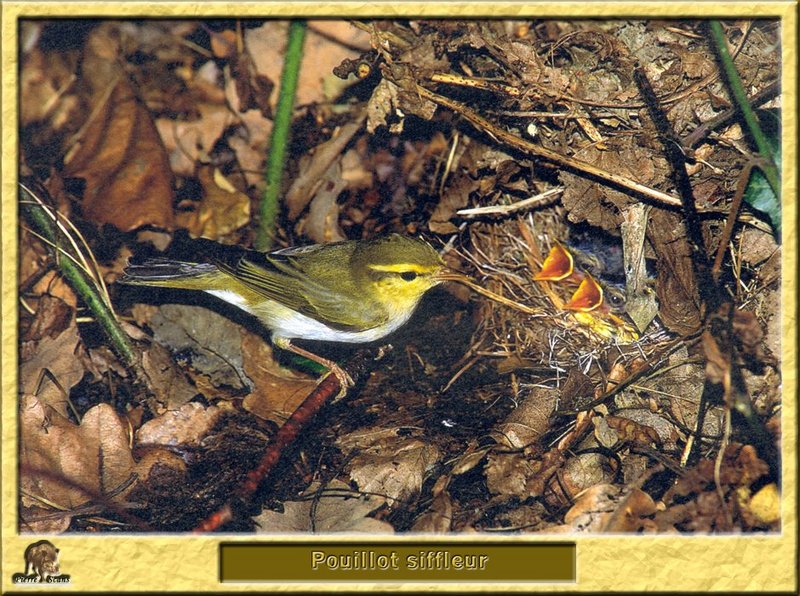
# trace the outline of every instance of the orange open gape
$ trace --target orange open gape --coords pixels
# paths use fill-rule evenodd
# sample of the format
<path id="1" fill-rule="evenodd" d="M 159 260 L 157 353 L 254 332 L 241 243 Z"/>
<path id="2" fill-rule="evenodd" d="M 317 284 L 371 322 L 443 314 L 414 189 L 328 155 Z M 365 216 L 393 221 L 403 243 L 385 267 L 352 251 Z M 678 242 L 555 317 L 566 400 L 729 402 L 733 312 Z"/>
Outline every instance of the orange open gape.
<path id="1" fill-rule="evenodd" d="M 604 307 L 604 294 L 602 286 L 593 278 L 587 274 L 573 294 L 569 301 L 562 307 L 567 310 L 573 310 L 583 312 L 590 312 Z"/>
<path id="2" fill-rule="evenodd" d="M 621 318 L 614 315 L 605 300 L 603 286 L 589 274 L 575 267 L 575 260 L 570 250 L 560 243 L 554 243 L 539 272 L 534 275 L 534 280 L 542 282 L 552 282 L 569 286 L 578 285 L 567 303 L 559 304 L 554 300 L 557 307 L 566 310 L 573 311 L 573 317 L 581 324 L 588 327 L 596 334 L 607 339 L 615 339 L 622 342 L 632 342 L 639 338 L 637 332 Z"/>
<path id="3" fill-rule="evenodd" d="M 534 275 L 534 280 L 539 281 L 561 281 L 566 279 L 575 273 L 574 266 L 574 260 L 571 253 L 562 245 L 556 242 L 551 249 L 543 263 L 540 271 Z"/>

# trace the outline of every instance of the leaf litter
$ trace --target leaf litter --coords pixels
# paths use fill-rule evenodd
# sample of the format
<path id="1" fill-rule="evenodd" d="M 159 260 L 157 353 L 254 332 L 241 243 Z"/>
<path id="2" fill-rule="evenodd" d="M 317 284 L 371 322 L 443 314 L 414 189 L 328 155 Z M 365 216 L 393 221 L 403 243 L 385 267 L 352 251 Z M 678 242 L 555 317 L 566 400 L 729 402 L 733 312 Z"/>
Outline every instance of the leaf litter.
<path id="1" fill-rule="evenodd" d="M 641 64 L 679 140 L 732 107 L 702 24 L 697 21 L 312 21 L 299 85 L 280 245 L 367 237 L 386 232 L 426 233 L 452 266 L 473 276 L 482 286 L 539 314 L 517 312 L 454 287 L 432 293 L 409 324 L 391 339 L 395 348 L 356 394 L 328 407 L 285 455 L 268 488 L 226 530 L 266 532 L 701 532 L 780 531 L 779 483 L 763 445 L 755 447 L 740 418 L 726 431 L 735 390 L 726 384 L 732 370 L 741 371 L 758 419 L 773 443 L 780 441 L 780 246 L 765 217 L 745 207 L 738 217 L 720 281 L 736 307 L 717 314 L 730 322 L 730 344 L 702 331 L 708 319 L 670 167 L 634 80 L 633 69 Z M 21 526 L 22 531 L 190 530 L 231 496 L 258 459 L 268 439 L 316 383 L 300 364 L 273 353 L 260 330 L 210 301 L 127 293 L 111 285 L 113 301 L 141 345 L 146 383 L 115 362 L 83 305 L 58 275 L 50 248 L 23 228 L 20 260 Z M 42 179 L 60 214 L 84 232 L 107 282 L 118 278 L 126 257 L 203 237 L 227 243 L 250 244 L 254 209 L 260 196 L 286 30 L 284 21 L 94 21 L 83 27 L 44 21 L 23 23 L 20 83 L 22 169 Z M 638 275 L 626 297 L 657 309 L 628 342 L 608 314 L 565 311 L 574 285 L 532 280 L 557 242 L 597 257 L 609 293 L 608 255 L 638 245 Z M 737 182 L 751 152 L 744 132 L 734 120 L 692 140 L 689 171 L 707 252 L 713 260 Z M 779 80 L 776 22 L 725 22 L 739 69 L 754 95 Z M 558 189 L 552 199 L 516 210 L 515 204 Z M 468 217 L 460 210 L 492 206 L 492 214 Z M 322 351 L 339 360 L 347 347 L 323 345 Z"/>

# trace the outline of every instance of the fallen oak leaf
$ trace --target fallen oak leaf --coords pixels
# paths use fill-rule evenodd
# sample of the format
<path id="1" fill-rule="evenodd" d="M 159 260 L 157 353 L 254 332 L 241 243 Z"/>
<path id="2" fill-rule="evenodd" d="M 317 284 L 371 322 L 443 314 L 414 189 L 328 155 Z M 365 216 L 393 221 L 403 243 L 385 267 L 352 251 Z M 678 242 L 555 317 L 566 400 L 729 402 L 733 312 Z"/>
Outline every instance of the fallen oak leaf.
<path id="1" fill-rule="evenodd" d="M 395 530 L 390 524 L 367 516 L 384 505 L 385 499 L 372 495 L 352 495 L 352 489 L 346 484 L 335 479 L 319 491 L 319 484 L 313 484 L 303 493 L 306 500 L 295 502 L 284 502 L 284 513 L 267 510 L 253 518 L 260 528 L 259 533 L 292 533 L 303 532 L 324 533 L 337 532 L 360 533 L 391 533 Z"/>
<path id="2" fill-rule="evenodd" d="M 23 395 L 20 405 L 20 489 L 23 508 L 49 501 L 64 509 L 74 509 L 100 495 L 106 495 L 128 480 L 135 466 L 130 447 L 128 428 L 109 404 L 100 404 L 87 411 L 79 425 L 74 424 L 43 402 L 31 395 Z M 115 495 L 114 499 L 123 499 L 127 491 Z M 45 470 L 47 474 L 37 474 L 36 470 Z"/>
<path id="3" fill-rule="evenodd" d="M 350 476 L 358 485 L 361 491 L 387 496 L 390 506 L 396 501 L 406 501 L 414 498 L 420 493 L 425 475 L 443 455 L 437 447 L 412 437 L 399 437 L 396 429 L 372 428 L 342 436 L 336 441 L 336 445 L 347 455 L 354 450 L 359 451 L 350 458 L 347 468 Z"/>
<path id="4" fill-rule="evenodd" d="M 244 409 L 263 419 L 270 420 L 281 425 L 302 402 L 317 384 L 317 380 L 283 368 L 275 361 L 272 348 L 260 335 L 241 328 L 241 344 L 244 372 L 252 382 L 253 388 L 241 404 Z"/>

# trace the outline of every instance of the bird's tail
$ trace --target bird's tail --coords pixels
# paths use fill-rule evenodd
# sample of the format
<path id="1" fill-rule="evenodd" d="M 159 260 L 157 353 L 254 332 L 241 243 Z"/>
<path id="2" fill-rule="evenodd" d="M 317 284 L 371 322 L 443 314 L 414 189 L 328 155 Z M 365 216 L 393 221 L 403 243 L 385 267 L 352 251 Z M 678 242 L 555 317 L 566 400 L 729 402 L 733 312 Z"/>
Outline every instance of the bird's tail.
<path id="1" fill-rule="evenodd" d="M 215 265 L 208 263 L 196 263 L 157 258 L 148 260 L 135 264 L 129 263 L 123 273 L 123 277 L 119 279 L 119 283 L 133 285 L 205 290 L 209 288 L 220 274 L 219 270 Z"/>

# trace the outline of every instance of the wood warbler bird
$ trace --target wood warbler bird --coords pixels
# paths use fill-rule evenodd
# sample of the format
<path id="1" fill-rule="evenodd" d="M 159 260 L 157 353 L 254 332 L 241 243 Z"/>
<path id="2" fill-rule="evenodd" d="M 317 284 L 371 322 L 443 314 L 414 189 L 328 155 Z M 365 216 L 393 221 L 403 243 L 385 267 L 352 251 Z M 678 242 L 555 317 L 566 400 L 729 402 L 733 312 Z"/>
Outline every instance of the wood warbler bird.
<path id="1" fill-rule="evenodd" d="M 341 385 L 340 397 L 352 383 L 349 375 L 335 363 L 291 344 L 293 339 L 354 343 L 364 343 L 381 339 L 406 323 L 427 291 L 452 276 L 438 253 L 424 240 L 394 234 L 381 238 L 288 248 L 266 253 L 216 243 L 208 240 L 195 241 L 203 254 L 191 262 L 159 258 L 128 266 L 119 282 L 132 285 L 174 288 L 206 292 L 251 314 L 271 331 L 273 344 L 321 364 L 337 377 Z"/>

